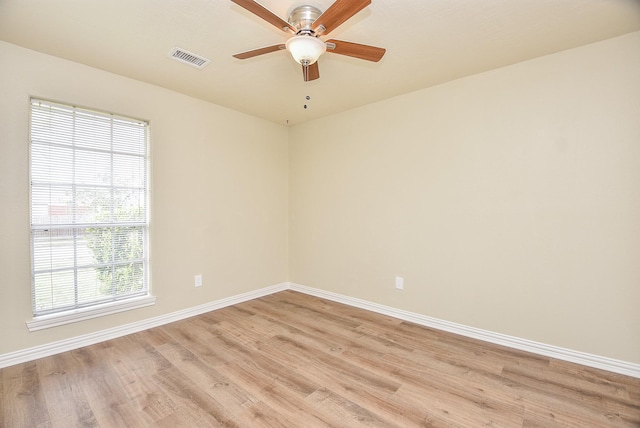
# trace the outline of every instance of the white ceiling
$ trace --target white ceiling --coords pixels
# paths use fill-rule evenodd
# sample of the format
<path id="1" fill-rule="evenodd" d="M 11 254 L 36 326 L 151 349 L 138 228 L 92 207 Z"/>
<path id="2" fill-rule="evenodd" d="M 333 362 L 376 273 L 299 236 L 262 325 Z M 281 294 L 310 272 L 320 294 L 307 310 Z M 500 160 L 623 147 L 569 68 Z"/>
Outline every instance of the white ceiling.
<path id="1" fill-rule="evenodd" d="M 300 68 L 285 50 L 246 60 L 234 59 L 232 54 L 284 42 L 288 35 L 228 0 L 0 0 L 0 40 L 157 85 L 282 124 L 294 124 L 484 71 L 640 30 L 640 0 L 376 0 L 329 35 L 333 38 L 387 48 L 385 58 L 376 63 L 328 53 L 319 58 L 320 80 L 303 82 Z M 261 4 L 285 20 L 295 6 L 311 4 L 325 11 L 334 0 L 259 0 Z M 211 64 L 201 70 L 168 58 L 169 51 L 176 46 L 211 59 Z"/>

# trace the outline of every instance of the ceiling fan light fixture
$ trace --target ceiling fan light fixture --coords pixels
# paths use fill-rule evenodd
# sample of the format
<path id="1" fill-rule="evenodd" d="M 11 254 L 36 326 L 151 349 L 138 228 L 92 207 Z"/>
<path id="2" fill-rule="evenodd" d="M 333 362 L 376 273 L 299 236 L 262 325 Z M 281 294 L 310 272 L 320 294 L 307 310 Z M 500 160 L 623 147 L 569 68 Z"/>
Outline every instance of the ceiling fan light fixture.
<path id="1" fill-rule="evenodd" d="M 295 61 L 303 65 L 310 65 L 316 62 L 321 55 L 326 51 L 326 44 L 319 39 L 310 35 L 297 35 L 287 40 L 286 45 L 287 50 L 290 52 Z"/>

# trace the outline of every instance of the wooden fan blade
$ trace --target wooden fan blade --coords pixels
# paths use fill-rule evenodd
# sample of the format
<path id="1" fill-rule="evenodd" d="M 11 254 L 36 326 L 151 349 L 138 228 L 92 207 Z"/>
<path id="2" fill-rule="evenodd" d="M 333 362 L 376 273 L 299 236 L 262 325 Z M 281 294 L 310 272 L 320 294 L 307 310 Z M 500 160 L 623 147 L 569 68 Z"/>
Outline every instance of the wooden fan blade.
<path id="1" fill-rule="evenodd" d="M 332 39 L 327 41 L 327 52 L 335 53 L 370 61 L 377 62 L 382 58 L 386 51 L 386 49 L 377 47 Z M 331 47 L 335 44 L 335 48 Z"/>
<path id="2" fill-rule="evenodd" d="M 273 52 L 286 49 L 286 47 L 283 43 L 279 45 L 274 45 L 253 50 L 233 55 L 236 59 L 246 59 L 251 58 L 256 56 Z"/>
<path id="3" fill-rule="evenodd" d="M 317 60 L 316 62 L 310 65 L 305 67 L 304 65 L 302 66 L 303 74 L 303 78 L 305 82 L 315 80 L 319 78 L 320 77 L 319 72 L 319 68 Z"/>
<path id="4" fill-rule="evenodd" d="M 244 8 L 259 17 L 278 28 L 284 31 L 290 30 L 294 32 L 298 31 L 293 26 L 276 15 L 258 3 L 252 0 L 230 0 L 234 3 Z"/>
<path id="5" fill-rule="evenodd" d="M 371 4 L 371 0 L 337 0 L 312 24 L 312 31 L 323 34 L 327 34 L 336 28 L 354 15 L 365 7 Z M 320 27 L 324 27 L 324 30 L 319 31 Z"/>

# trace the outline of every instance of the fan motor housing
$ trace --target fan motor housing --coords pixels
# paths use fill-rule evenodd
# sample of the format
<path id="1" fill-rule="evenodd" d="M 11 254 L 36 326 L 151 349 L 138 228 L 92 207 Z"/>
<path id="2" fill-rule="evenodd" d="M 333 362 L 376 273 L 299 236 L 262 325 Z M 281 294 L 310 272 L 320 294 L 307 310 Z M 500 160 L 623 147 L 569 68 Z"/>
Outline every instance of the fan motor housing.
<path id="1" fill-rule="evenodd" d="M 308 5 L 304 5 L 294 8 L 288 17 L 288 22 L 297 29 L 297 33 L 306 32 L 311 32 L 312 25 L 316 20 L 322 13 L 319 9 L 313 6 Z"/>

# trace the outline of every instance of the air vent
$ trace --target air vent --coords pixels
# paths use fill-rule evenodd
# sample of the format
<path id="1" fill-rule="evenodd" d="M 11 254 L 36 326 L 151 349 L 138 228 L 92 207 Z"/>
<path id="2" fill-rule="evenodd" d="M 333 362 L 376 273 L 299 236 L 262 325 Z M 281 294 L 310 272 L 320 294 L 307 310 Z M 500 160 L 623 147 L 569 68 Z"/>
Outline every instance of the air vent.
<path id="1" fill-rule="evenodd" d="M 177 47 L 174 47 L 169 54 L 169 58 L 170 57 L 179 61 L 201 69 L 208 65 L 211 61 L 211 60 Z"/>

